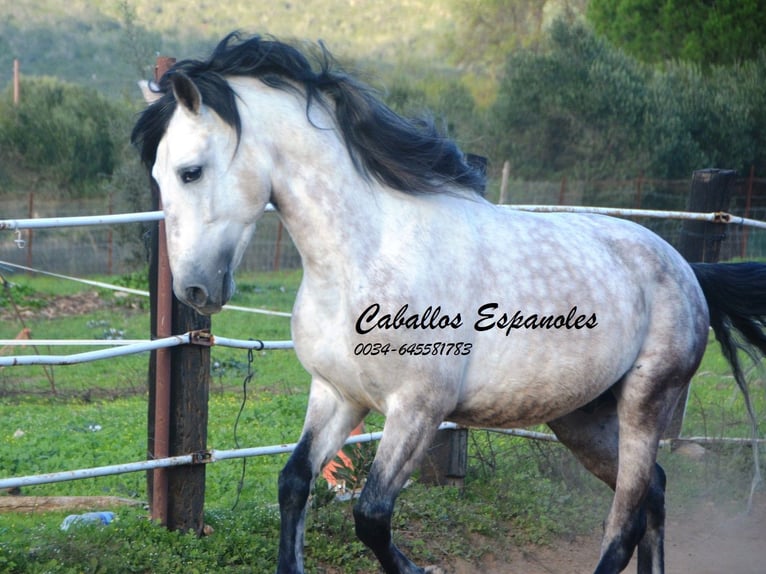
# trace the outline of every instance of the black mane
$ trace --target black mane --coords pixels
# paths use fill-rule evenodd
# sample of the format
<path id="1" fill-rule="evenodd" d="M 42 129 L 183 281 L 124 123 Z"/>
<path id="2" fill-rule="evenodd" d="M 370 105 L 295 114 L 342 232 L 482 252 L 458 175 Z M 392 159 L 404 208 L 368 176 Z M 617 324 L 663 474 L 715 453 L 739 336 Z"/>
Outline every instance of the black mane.
<path id="1" fill-rule="evenodd" d="M 155 161 L 157 147 L 166 130 L 176 105 L 168 79 L 171 74 L 180 71 L 187 75 L 197 86 L 204 102 L 240 134 L 241 125 L 234 92 L 225 80 L 227 76 L 255 76 L 268 86 L 287 91 L 301 89 L 307 100 L 307 110 L 314 102 L 325 106 L 328 100 L 334 103 L 337 123 L 357 169 L 396 189 L 413 193 L 441 191 L 445 184 L 453 184 L 482 193 L 486 184 L 481 161 L 468 160 L 453 141 L 439 134 L 431 120 L 409 119 L 399 116 L 374 96 L 370 89 L 338 69 L 329 53 L 323 48 L 316 59 L 317 71 L 301 52 L 288 44 L 257 36 L 242 40 L 237 32 L 224 37 L 207 61 L 189 60 L 180 61 L 162 77 L 159 87 L 164 95 L 141 114 L 132 132 L 131 141 L 139 148 L 143 162 L 150 170 Z"/>

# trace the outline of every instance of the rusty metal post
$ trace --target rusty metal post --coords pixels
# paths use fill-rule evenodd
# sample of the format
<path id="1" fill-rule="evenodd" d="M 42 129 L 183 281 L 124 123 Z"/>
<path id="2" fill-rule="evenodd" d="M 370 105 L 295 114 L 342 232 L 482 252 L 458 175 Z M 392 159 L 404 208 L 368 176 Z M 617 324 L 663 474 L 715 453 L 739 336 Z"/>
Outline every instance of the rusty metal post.
<path id="1" fill-rule="evenodd" d="M 156 350 L 156 360 L 154 418 L 154 436 L 152 457 L 163 458 L 170 456 L 170 409 L 171 387 L 171 353 L 169 349 Z M 157 296 L 156 337 L 161 338 L 172 336 L 172 281 L 166 249 L 165 222 L 161 220 L 158 224 L 157 241 Z M 168 486 L 166 469 L 158 468 L 153 471 L 152 512 L 152 519 L 167 526 L 167 496 Z M 157 206 L 161 208 L 161 200 Z"/>
<path id="2" fill-rule="evenodd" d="M 150 458 L 161 458 L 169 456 L 170 418 L 169 420 L 171 366 L 169 349 L 162 349 L 152 353 L 150 358 L 149 377 L 148 448 Z M 172 280 L 167 258 L 164 221 L 159 221 L 153 232 L 152 237 L 150 269 L 151 317 L 152 337 L 166 337 L 172 335 Z M 167 526 L 167 469 L 156 469 L 148 473 L 148 489 L 152 519 Z M 159 79 L 172 64 L 167 58 L 158 58 L 155 68 L 155 82 Z M 159 190 L 155 182 L 151 179 L 152 203 L 155 210 L 161 209 L 161 202 Z"/>
<path id="3" fill-rule="evenodd" d="M 188 345 L 153 353 L 150 362 L 150 392 L 148 426 L 148 441 L 150 456 L 155 458 L 189 454 L 204 450 L 207 446 L 208 396 L 210 381 L 210 347 Z M 152 518 L 173 530 L 191 531 L 201 535 L 204 526 L 203 517 L 205 486 L 205 465 L 194 465 L 169 469 L 157 469 L 147 476 L 149 497 L 152 502 Z M 153 237 L 152 262 L 150 266 L 150 290 L 154 295 L 152 299 L 152 321 L 154 336 L 169 335 L 210 328 L 210 320 L 183 304 L 172 295 L 172 280 L 166 249 L 164 222 L 160 222 Z M 155 70 L 156 82 L 173 64 L 175 59 L 159 57 Z M 155 209 L 161 209 L 161 197 L 156 182 L 151 181 Z"/>
<path id="4" fill-rule="evenodd" d="M 510 173 L 510 163 L 507 159 L 504 163 L 502 168 L 501 181 L 498 204 L 502 205 L 507 202 L 507 197 L 509 181 Z"/>

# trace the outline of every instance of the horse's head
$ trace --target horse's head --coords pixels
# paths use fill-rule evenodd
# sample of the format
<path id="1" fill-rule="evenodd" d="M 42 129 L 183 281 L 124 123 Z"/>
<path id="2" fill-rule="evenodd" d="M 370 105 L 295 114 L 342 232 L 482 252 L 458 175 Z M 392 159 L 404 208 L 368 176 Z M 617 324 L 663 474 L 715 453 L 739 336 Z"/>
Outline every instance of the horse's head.
<path id="1" fill-rule="evenodd" d="M 140 146 L 143 160 L 159 185 L 166 219 L 168 249 L 176 296 L 205 313 L 216 312 L 233 292 L 232 274 L 253 232 L 255 223 L 274 192 L 283 217 L 288 220 L 300 193 L 312 192 L 313 206 L 325 209 L 323 219 L 337 210 L 339 191 L 378 184 L 410 194 L 465 192 L 472 196 L 484 189 L 484 177 L 451 140 L 439 134 L 432 122 L 400 117 L 376 99 L 373 92 L 334 67 L 332 58 L 325 50 L 317 54 L 316 66 L 293 46 L 258 36 L 242 41 L 235 32 L 222 40 L 207 61 L 185 60 L 176 64 L 160 81 L 159 96 L 145 89 L 154 102 L 144 111 L 133 130 L 132 141 Z M 289 230 L 295 241 L 295 233 L 312 234 L 298 223 Z"/>
<path id="2" fill-rule="evenodd" d="M 160 190 L 165 220 L 168 251 L 175 295 L 204 314 L 218 312 L 234 292 L 233 274 L 255 229 L 255 223 L 268 202 L 270 186 L 264 177 L 259 177 L 258 160 L 239 148 L 241 134 L 238 121 L 232 121 L 218 113 L 220 106 L 207 106 L 196 83 L 181 71 L 170 74 L 167 92 L 151 105 L 140 119 L 133 137 L 145 147 L 151 143 L 151 129 L 159 129 L 160 133 L 155 133 L 155 153 L 153 161 L 147 161 Z M 164 113 L 164 118 L 154 117 L 154 123 L 160 122 L 164 128 L 148 128 L 152 115 L 160 116 Z M 236 106 L 236 96 L 231 92 L 232 105 Z"/>

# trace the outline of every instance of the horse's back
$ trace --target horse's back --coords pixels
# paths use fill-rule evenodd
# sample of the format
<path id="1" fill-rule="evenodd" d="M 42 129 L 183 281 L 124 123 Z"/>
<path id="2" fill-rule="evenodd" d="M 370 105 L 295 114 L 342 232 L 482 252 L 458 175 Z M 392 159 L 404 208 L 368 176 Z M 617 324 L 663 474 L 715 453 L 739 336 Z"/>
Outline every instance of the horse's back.
<path id="1" fill-rule="evenodd" d="M 560 214 L 530 214 L 479 202 L 439 198 L 441 210 L 406 219 L 375 244 L 377 249 L 357 266 L 353 280 L 357 289 L 347 289 L 342 299 L 333 300 L 329 314 L 326 295 L 302 289 L 302 327 L 295 332 L 296 346 L 306 365 L 333 381 L 339 392 L 384 412 L 392 405 L 415 399 L 421 393 L 439 394 L 453 419 L 476 425 L 518 426 L 550 420 L 595 399 L 630 370 L 647 347 L 671 346 L 674 354 L 697 349 L 703 329 L 684 331 L 707 311 L 692 272 L 677 252 L 654 233 L 634 223 L 603 216 Z M 413 206 L 427 205 L 427 200 L 413 200 Z M 333 341 L 317 342 L 332 333 Z M 375 346 L 387 353 L 373 355 Z"/>

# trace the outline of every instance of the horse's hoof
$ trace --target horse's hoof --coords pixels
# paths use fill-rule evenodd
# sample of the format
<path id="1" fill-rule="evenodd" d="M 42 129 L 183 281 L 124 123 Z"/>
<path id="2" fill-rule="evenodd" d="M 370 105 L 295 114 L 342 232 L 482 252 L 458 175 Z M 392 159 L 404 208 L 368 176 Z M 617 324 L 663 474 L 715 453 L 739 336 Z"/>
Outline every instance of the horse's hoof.
<path id="1" fill-rule="evenodd" d="M 437 566 L 427 566 L 429 567 L 425 567 L 424 572 L 426 574 L 446 574 L 446 572 L 439 567 Z"/>

